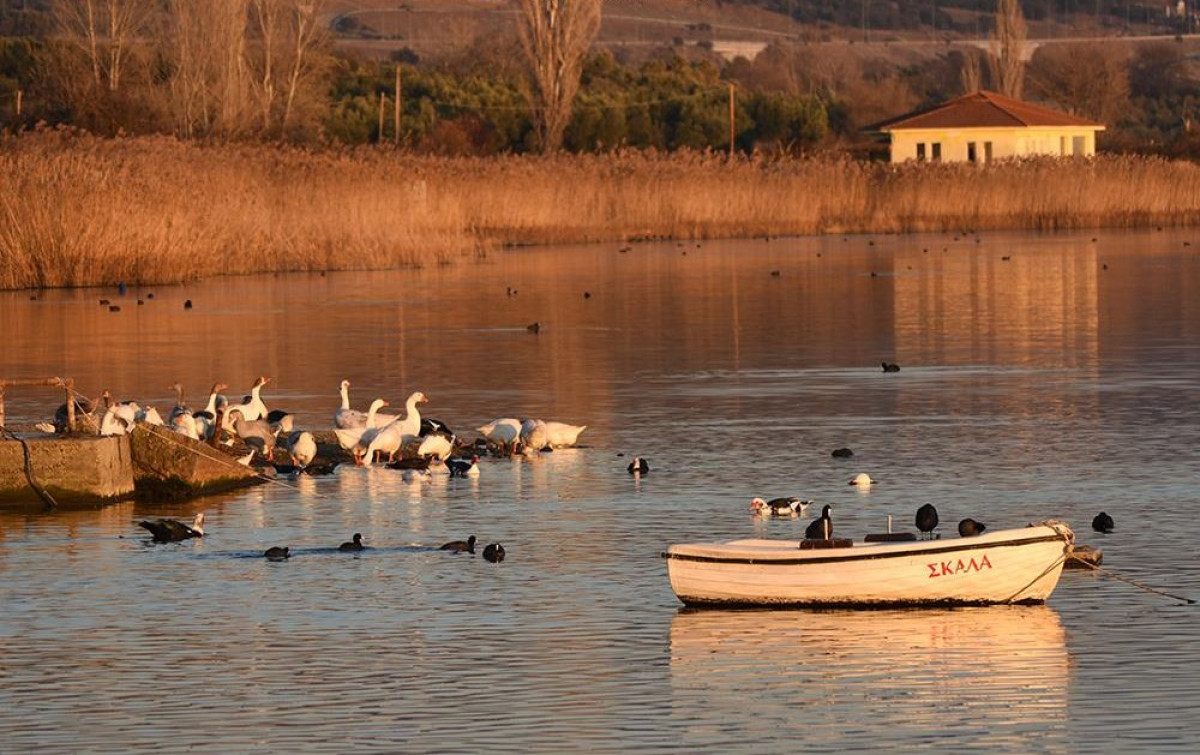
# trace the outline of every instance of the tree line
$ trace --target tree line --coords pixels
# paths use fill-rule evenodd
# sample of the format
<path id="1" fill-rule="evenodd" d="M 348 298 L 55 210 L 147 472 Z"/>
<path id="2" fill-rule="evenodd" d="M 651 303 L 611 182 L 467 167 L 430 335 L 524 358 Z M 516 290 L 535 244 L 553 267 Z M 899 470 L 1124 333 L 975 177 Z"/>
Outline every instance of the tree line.
<path id="1" fill-rule="evenodd" d="M 599 1 L 521 0 L 521 21 L 506 34 L 492 34 L 435 61 L 402 48 L 385 61 L 335 51 L 323 25 L 328 9 L 320 0 L 53 0 L 52 33 L 0 38 L 0 127 L 44 122 L 72 124 L 100 134 L 167 133 L 186 138 L 267 140 L 303 144 L 397 143 L 421 153 L 482 155 L 539 151 L 602 152 L 616 149 L 715 150 L 801 154 L 832 149 L 879 153 L 863 126 L 982 87 L 1013 93 L 1108 124 L 1100 149 L 1200 157 L 1200 84 L 1193 74 L 1197 48 L 1182 40 L 1132 46 L 1090 44 L 1042 46 L 1027 64 L 1020 62 L 1012 35 L 1020 32 L 1019 6 L 1011 0 L 1000 1 L 990 55 L 949 47 L 905 66 L 873 60 L 850 46 L 776 43 L 754 59 L 727 62 L 695 46 L 670 46 L 639 56 L 590 46 L 599 21 Z"/>

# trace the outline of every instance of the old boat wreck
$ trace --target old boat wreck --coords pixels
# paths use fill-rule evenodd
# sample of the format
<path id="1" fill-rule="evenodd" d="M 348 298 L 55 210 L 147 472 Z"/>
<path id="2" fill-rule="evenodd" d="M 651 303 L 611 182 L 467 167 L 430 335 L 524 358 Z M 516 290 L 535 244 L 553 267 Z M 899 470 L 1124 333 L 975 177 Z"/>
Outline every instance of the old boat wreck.
<path id="1" fill-rule="evenodd" d="M 0 381 L 0 508 L 89 508 L 132 498 L 183 499 L 259 483 L 266 479 L 252 468 L 242 465 L 227 452 L 155 425 L 137 423 L 128 434 L 100 436 L 81 418 L 76 418 L 73 384 L 69 379 L 51 378 L 39 380 Z M 5 426 L 4 394 L 7 387 L 44 387 L 62 388 L 67 397 L 63 432 L 23 431 Z"/>

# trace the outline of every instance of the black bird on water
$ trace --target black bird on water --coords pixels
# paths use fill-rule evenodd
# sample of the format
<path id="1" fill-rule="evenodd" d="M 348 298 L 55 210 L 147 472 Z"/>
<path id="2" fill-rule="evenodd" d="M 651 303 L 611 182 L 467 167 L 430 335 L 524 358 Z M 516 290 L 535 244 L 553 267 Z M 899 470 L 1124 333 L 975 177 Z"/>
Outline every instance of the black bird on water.
<path id="1" fill-rule="evenodd" d="M 850 458 L 854 456 L 852 449 L 844 447 L 832 450 L 831 456 L 835 458 Z"/>
<path id="2" fill-rule="evenodd" d="M 986 525 L 971 518 L 967 518 L 960 521 L 958 525 L 958 532 L 961 537 L 969 537 L 976 536 L 983 533 L 986 529 Z"/>
<path id="3" fill-rule="evenodd" d="M 265 557 L 270 560 L 275 561 L 285 560 L 289 558 L 289 547 L 284 547 L 274 546 L 266 550 L 264 554 Z"/>
<path id="4" fill-rule="evenodd" d="M 454 552 L 465 552 L 474 554 L 475 550 L 476 536 L 472 535 L 465 541 L 454 541 L 448 542 L 440 546 L 440 550 L 444 550 Z"/>
<path id="5" fill-rule="evenodd" d="M 339 547 L 338 550 L 342 552 L 353 552 L 365 550 L 365 547 L 362 542 L 362 537 L 361 533 L 354 533 L 352 541 L 342 543 Z"/>
<path id="6" fill-rule="evenodd" d="M 179 542 L 187 539 L 204 537 L 203 526 L 204 516 L 202 512 L 197 514 L 190 526 L 181 522 L 170 519 L 159 519 L 155 521 L 142 521 L 137 524 L 151 533 L 154 542 L 162 543 Z"/>
<path id="7" fill-rule="evenodd" d="M 895 363 L 882 362 L 882 368 L 883 372 L 888 373 L 900 372 L 900 366 Z"/>
<path id="8" fill-rule="evenodd" d="M 483 557 L 488 561 L 494 563 L 498 563 L 504 560 L 506 554 L 503 546 L 497 542 L 486 546 L 483 551 Z"/>
<path id="9" fill-rule="evenodd" d="M 644 474 L 649 472 L 650 468 L 648 462 L 643 458 L 636 456 L 627 467 L 627 471 L 631 474 Z"/>
<path id="10" fill-rule="evenodd" d="M 920 531 L 925 534 L 926 539 L 930 538 L 933 530 L 937 527 L 939 519 L 936 508 L 930 504 L 924 504 L 917 510 L 915 518 L 915 524 Z"/>
<path id="11" fill-rule="evenodd" d="M 815 540 L 823 540 L 832 539 L 833 529 L 832 521 L 830 516 L 831 510 L 831 506 L 827 504 L 823 507 L 821 517 L 815 520 L 808 525 L 805 535 L 806 539 Z"/>
<path id="12" fill-rule="evenodd" d="M 1092 519 L 1092 527 L 1095 531 L 1107 534 L 1113 532 L 1115 525 L 1113 518 L 1105 512 L 1101 512 Z"/>

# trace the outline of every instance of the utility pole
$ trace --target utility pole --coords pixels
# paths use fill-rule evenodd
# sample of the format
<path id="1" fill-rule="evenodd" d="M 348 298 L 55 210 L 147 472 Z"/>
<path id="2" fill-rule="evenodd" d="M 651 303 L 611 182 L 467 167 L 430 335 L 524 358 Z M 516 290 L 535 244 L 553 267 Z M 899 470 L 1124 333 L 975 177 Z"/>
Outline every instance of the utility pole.
<path id="1" fill-rule="evenodd" d="M 394 114 L 394 140 L 396 145 L 399 146 L 401 139 L 401 71 L 398 63 L 395 72 L 395 91 Z"/>
<path id="2" fill-rule="evenodd" d="M 731 81 L 729 85 L 729 159 L 733 159 L 735 144 L 735 92 L 734 85 Z"/>
<path id="3" fill-rule="evenodd" d="M 386 99 L 386 92 L 380 92 L 379 113 L 378 134 L 377 143 L 382 143 L 384 138 L 385 119 Z"/>

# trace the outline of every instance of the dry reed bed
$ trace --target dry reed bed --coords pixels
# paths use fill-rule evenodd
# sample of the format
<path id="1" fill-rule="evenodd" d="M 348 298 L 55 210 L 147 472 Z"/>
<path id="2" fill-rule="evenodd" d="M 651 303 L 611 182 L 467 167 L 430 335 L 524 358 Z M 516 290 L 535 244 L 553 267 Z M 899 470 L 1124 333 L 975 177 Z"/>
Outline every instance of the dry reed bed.
<path id="1" fill-rule="evenodd" d="M 0 140 L 0 288 L 76 286 L 130 282 L 164 283 L 216 275 L 276 271 L 371 269 L 450 262 L 499 245 L 666 238 L 700 238 L 1012 228 L 1046 229 L 1181 224 L 1200 222 L 1200 166 L 1146 158 L 1103 157 L 1087 161 L 1036 160 L 987 166 L 866 164 L 836 157 L 798 161 L 739 160 L 697 154 L 468 158 L 435 158 L 372 150 L 314 152 L 253 144 L 208 146 L 165 138 L 101 139 L 59 130 Z"/>

